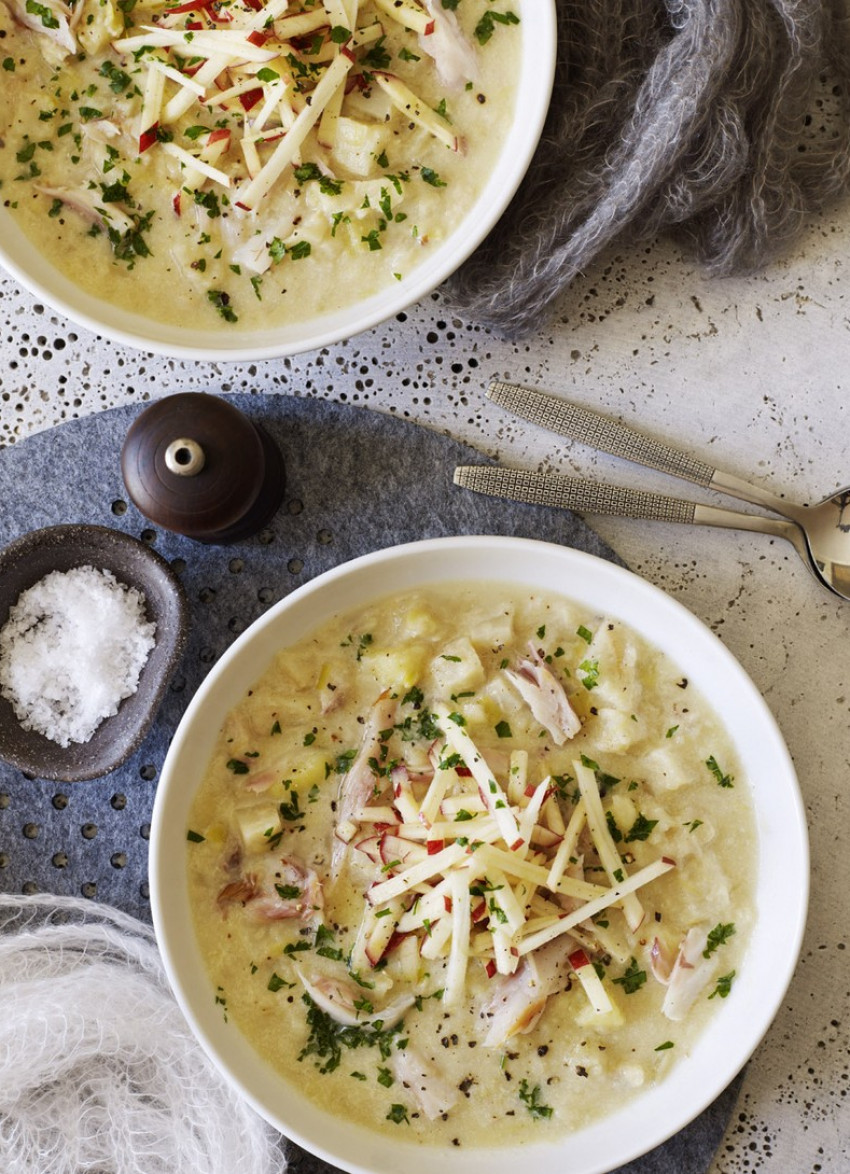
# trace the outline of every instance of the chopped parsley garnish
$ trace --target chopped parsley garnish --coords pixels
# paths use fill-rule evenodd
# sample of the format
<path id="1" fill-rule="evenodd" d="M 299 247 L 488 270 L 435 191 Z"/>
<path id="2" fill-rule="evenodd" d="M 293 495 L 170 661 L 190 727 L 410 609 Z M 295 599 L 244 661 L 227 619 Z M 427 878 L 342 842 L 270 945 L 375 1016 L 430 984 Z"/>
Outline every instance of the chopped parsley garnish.
<path id="1" fill-rule="evenodd" d="M 707 937 L 707 945 L 703 952 L 704 958 L 709 958 L 720 946 L 724 944 L 735 934 L 736 930 L 734 923 L 718 923 L 709 933 Z"/>
<path id="2" fill-rule="evenodd" d="M 339 1066 L 344 1049 L 356 1049 L 362 1047 L 378 1047 L 381 1057 L 386 1058 L 391 1054 L 393 1045 L 397 1043 L 402 1024 L 384 1030 L 379 1022 L 354 1026 L 342 1026 L 313 1002 L 305 991 L 301 997 L 307 1008 L 306 1019 L 309 1032 L 308 1039 L 298 1056 L 299 1062 L 309 1056 L 315 1057 L 318 1069 L 323 1074 L 333 1071 Z"/>
<path id="3" fill-rule="evenodd" d="M 584 659 L 578 667 L 581 681 L 585 688 L 589 691 L 598 686 L 599 682 L 599 665 L 597 660 Z"/>
<path id="4" fill-rule="evenodd" d="M 27 0 L 26 5 L 26 13 L 40 18 L 41 23 L 45 29 L 57 29 L 60 27 L 58 18 L 52 10 L 47 6 L 36 2 L 36 0 Z"/>
<path id="5" fill-rule="evenodd" d="M 419 686 L 412 686 L 402 698 L 402 705 L 409 704 L 417 708 L 421 706 L 424 700 L 424 694 L 422 690 Z"/>
<path id="6" fill-rule="evenodd" d="M 207 290 L 207 297 L 209 301 L 216 309 L 222 318 L 229 323 L 235 323 L 239 320 L 230 303 L 230 297 L 225 291 L 213 289 Z"/>
<path id="7" fill-rule="evenodd" d="M 196 189 L 193 193 L 193 200 L 196 206 L 203 207 L 210 219 L 216 219 L 220 217 L 221 213 L 219 199 L 216 193 L 212 191 L 204 191 Z"/>
<path id="8" fill-rule="evenodd" d="M 373 642 L 373 636 L 369 633 L 364 633 L 358 637 L 356 643 L 353 636 L 349 635 L 347 639 L 340 644 L 342 648 L 356 646 L 356 660 L 360 661 L 364 652 Z"/>
<path id="9" fill-rule="evenodd" d="M 329 944 L 316 947 L 316 952 L 319 956 L 336 961 L 344 961 L 344 954 L 341 948 Z"/>
<path id="10" fill-rule="evenodd" d="M 708 998 L 712 999 L 718 996 L 725 999 L 729 995 L 736 973 L 734 970 L 727 974 L 718 978 L 716 986 Z"/>
<path id="11" fill-rule="evenodd" d="M 623 835 L 616 823 L 613 812 L 609 810 L 605 814 L 606 822 L 610 836 L 614 843 L 618 843 L 623 839 Z"/>
<path id="12" fill-rule="evenodd" d="M 101 76 L 109 80 L 110 88 L 114 93 L 121 93 L 127 89 L 131 83 L 130 75 L 120 68 L 112 61 L 107 60 L 102 63 L 99 71 Z"/>
<path id="13" fill-rule="evenodd" d="M 600 789 L 600 793 L 604 795 L 607 790 L 621 781 L 620 777 L 611 775 L 600 768 L 599 764 L 588 756 L 583 753 L 579 757 L 584 766 L 594 771 L 597 783 Z"/>
<path id="14" fill-rule="evenodd" d="M 286 254 L 286 246 L 279 238 L 275 237 L 268 246 L 269 255 L 272 261 L 277 263 L 283 260 Z"/>
<path id="15" fill-rule="evenodd" d="M 227 1003 L 227 999 L 223 988 L 219 986 L 216 990 L 216 993 L 214 998 L 215 1004 L 222 1008 L 224 1021 L 228 1022 Z"/>
<path id="16" fill-rule="evenodd" d="M 712 774 L 720 787 L 727 788 L 732 788 L 734 785 L 734 780 L 732 775 L 724 773 L 718 764 L 716 758 L 712 755 L 706 760 L 705 765 Z"/>
<path id="17" fill-rule="evenodd" d="M 107 228 L 107 234 L 116 259 L 126 262 L 129 270 L 133 268 L 137 258 L 151 255 L 143 234 L 149 230 L 153 215 L 152 211 L 142 215 L 134 214 L 132 226 L 122 233 L 112 225 Z"/>
<path id="18" fill-rule="evenodd" d="M 341 753 L 336 757 L 333 769 L 338 774 L 344 774 L 348 772 L 355 758 L 357 753 L 356 749 L 351 749 Z"/>
<path id="19" fill-rule="evenodd" d="M 641 969 L 636 959 L 632 957 L 628 967 L 622 975 L 613 979 L 613 982 L 621 986 L 625 994 L 629 995 L 637 992 L 645 983 L 647 979 L 647 975 L 645 971 Z"/>
<path id="20" fill-rule="evenodd" d="M 290 797 L 288 801 L 284 801 L 279 804 L 279 812 L 282 820 L 289 822 L 294 822 L 302 818 L 303 813 L 299 805 L 299 796 L 298 791 L 290 788 L 289 793 Z"/>
<path id="21" fill-rule="evenodd" d="M 299 953 L 307 951 L 311 949 L 310 943 L 305 940 L 300 940 L 293 943 L 289 943 L 283 947 L 282 954 L 288 957 L 291 957 Z"/>
<path id="22" fill-rule="evenodd" d="M 628 843 L 636 841 L 646 841 L 657 824 L 658 820 L 652 820 L 648 819 L 640 812 L 632 826 L 624 837 L 624 842 Z"/>
<path id="23" fill-rule="evenodd" d="M 321 171 L 316 163 L 306 163 L 294 168 L 294 174 L 299 183 L 305 183 L 311 181 L 317 182 L 322 193 L 326 195 L 339 195 L 343 188 L 343 181 L 334 179 Z"/>
<path id="24" fill-rule="evenodd" d="M 497 23 L 504 25 L 516 25 L 520 23 L 519 18 L 516 14 L 509 10 L 503 13 L 492 11 L 488 11 L 483 14 L 476 26 L 474 34 L 477 41 L 482 45 L 486 44 L 493 35 Z"/>
<path id="25" fill-rule="evenodd" d="M 115 203 L 128 202 L 129 198 L 129 193 L 125 184 L 121 182 L 117 182 L 112 184 L 101 184 L 101 198 L 104 203 Z"/>
<path id="26" fill-rule="evenodd" d="M 366 65 L 374 69 L 385 70 L 391 65 L 391 57 L 384 47 L 385 37 L 381 37 L 375 43 L 363 56 L 363 60 Z"/>
<path id="27" fill-rule="evenodd" d="M 424 167 L 420 170 L 423 181 L 434 187 L 443 187 L 447 186 L 445 181 L 443 181 L 435 170 L 429 167 Z"/>
<path id="28" fill-rule="evenodd" d="M 205 841 L 205 836 L 200 833 L 190 829 L 187 832 L 187 841 L 194 843 L 200 843 Z"/>
<path id="29" fill-rule="evenodd" d="M 552 1107 L 541 1102 L 540 1097 L 541 1093 L 540 1086 L 536 1084 L 532 1089 L 524 1077 L 520 1083 L 518 1097 L 525 1105 L 530 1115 L 536 1119 L 545 1119 L 553 1117 L 553 1111 Z"/>

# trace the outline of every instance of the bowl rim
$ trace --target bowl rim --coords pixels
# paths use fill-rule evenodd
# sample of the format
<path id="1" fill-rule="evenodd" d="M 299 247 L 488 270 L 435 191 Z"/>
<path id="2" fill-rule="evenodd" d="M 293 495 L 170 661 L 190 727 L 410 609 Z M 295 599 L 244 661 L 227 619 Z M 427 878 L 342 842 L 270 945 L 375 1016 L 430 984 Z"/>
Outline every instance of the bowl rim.
<path id="1" fill-rule="evenodd" d="M 142 669 L 136 691 L 120 702 L 117 712 L 104 719 L 87 742 L 62 746 L 35 731 L 23 732 L 24 744 L 0 736 L 0 759 L 25 774 L 55 782 L 74 783 L 101 777 L 119 767 L 139 746 L 152 725 L 169 680 L 185 647 L 189 621 L 188 602 L 182 584 L 166 558 L 131 534 L 99 523 L 74 522 L 50 525 L 20 534 L 0 549 L 0 579 L 11 566 L 25 567 L 31 559 L 31 572 L 24 575 L 9 595 L 9 609 L 23 592 L 54 570 L 66 570 L 90 564 L 111 571 L 118 580 L 143 592 L 148 610 L 158 621 L 156 643 Z M 131 573 L 113 551 L 124 553 L 149 574 Z M 0 591 L 0 628 L 9 616 L 4 599 L 5 591 Z M 4 696 L 0 702 L 7 719 L 12 713 L 12 706 Z"/>
<path id="2" fill-rule="evenodd" d="M 393 1141 L 339 1121 L 313 1105 L 255 1055 L 238 1030 L 226 1031 L 212 1002 L 202 1007 L 196 984 L 199 959 L 186 894 L 179 887 L 186 842 L 178 827 L 194 792 L 185 772 L 198 751 L 184 740 L 199 712 L 209 706 L 223 716 L 228 688 L 232 700 L 265 670 L 250 654 L 257 641 L 276 651 L 275 633 L 319 605 L 310 628 L 334 612 L 428 581 L 485 580 L 528 586 L 546 568 L 542 587 L 584 602 L 591 587 L 601 613 L 617 615 L 639 631 L 645 630 L 633 617 L 643 610 L 662 621 L 661 638 L 647 637 L 678 660 L 668 642 L 688 637 L 696 651 L 694 684 L 715 675 L 738 700 L 737 709 L 712 695 L 707 698 L 728 728 L 744 766 L 758 761 L 760 774 L 746 769 L 758 806 L 757 913 L 745 966 L 712 1023 L 737 1026 L 718 1043 L 719 1032 L 705 1029 L 689 1057 L 675 1066 L 676 1081 L 662 1080 L 610 1117 L 555 1141 L 522 1146 L 542 1174 L 559 1172 L 568 1153 L 571 1174 L 603 1174 L 654 1149 L 695 1119 L 723 1092 L 754 1052 L 781 1007 L 797 965 L 805 928 L 809 890 L 809 846 L 805 811 L 793 763 L 775 719 L 748 674 L 719 638 L 681 603 L 626 568 L 592 554 L 531 539 L 482 535 L 421 540 L 368 554 L 334 568 L 285 596 L 240 636 L 216 664 L 191 701 L 167 755 L 154 802 L 150 850 L 151 910 L 166 972 L 180 1008 L 209 1058 L 259 1114 L 305 1149 L 353 1174 L 393 1174 L 403 1157 L 408 1174 L 427 1174 L 440 1150 Z M 514 1174 L 516 1148 L 451 1150 L 452 1173 Z M 270 1091 L 276 1082 L 278 1091 L 297 1104 L 291 1120 L 277 1110 Z M 434 573 L 445 564 L 462 566 L 461 573 Z M 564 581 L 557 589 L 547 579 L 553 574 Z M 772 936 L 767 931 L 771 910 L 774 922 Z M 770 776 L 770 803 L 763 795 Z"/>
<path id="3" fill-rule="evenodd" d="M 116 343 L 171 358 L 201 361 L 240 362 L 289 357 L 343 342 L 401 314 L 441 285 L 470 255 L 493 228 L 518 189 L 537 148 L 551 101 L 557 58 L 557 25 L 556 0 L 521 0 L 533 14 L 533 36 L 530 19 L 522 40 L 522 89 L 518 91 L 522 117 L 513 119 L 488 181 L 464 219 L 427 259 L 397 283 L 342 309 L 299 323 L 281 323 L 274 327 L 234 333 L 215 327 L 190 330 L 188 340 L 178 321 L 159 322 L 115 306 L 79 288 L 29 243 L 8 209 L 0 206 L 0 264 L 17 282 L 71 322 Z"/>

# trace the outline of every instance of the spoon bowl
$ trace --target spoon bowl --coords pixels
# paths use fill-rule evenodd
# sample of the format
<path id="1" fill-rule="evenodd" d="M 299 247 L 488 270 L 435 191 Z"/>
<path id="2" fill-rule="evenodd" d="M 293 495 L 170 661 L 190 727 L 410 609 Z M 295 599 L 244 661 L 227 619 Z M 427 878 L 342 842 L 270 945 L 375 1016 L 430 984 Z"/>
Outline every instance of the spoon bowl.
<path id="1" fill-rule="evenodd" d="M 850 599 L 850 486 L 811 506 L 799 506 L 782 502 L 782 510 L 777 504 L 776 510 L 797 523 L 804 536 L 808 557 L 815 575 L 831 590 L 846 599 Z"/>

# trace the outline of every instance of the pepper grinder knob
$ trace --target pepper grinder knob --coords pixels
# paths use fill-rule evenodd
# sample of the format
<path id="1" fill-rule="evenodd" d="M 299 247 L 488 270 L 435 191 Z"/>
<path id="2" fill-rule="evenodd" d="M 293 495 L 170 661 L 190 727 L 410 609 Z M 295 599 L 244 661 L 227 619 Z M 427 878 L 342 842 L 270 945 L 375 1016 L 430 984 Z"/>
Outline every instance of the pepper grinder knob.
<path id="1" fill-rule="evenodd" d="M 195 476 L 203 469 L 205 462 L 204 450 L 195 440 L 187 438 L 180 438 L 171 442 L 165 452 L 165 463 L 168 470 L 178 476 Z"/>
<path id="2" fill-rule="evenodd" d="M 266 431 L 229 402 L 210 394 L 194 392 L 166 396 L 142 412 L 130 427 L 122 447 L 121 466 L 127 494 L 143 515 L 156 525 L 208 544 L 226 544 L 248 537 L 267 525 L 282 501 L 285 484 L 285 469 L 281 453 Z"/>

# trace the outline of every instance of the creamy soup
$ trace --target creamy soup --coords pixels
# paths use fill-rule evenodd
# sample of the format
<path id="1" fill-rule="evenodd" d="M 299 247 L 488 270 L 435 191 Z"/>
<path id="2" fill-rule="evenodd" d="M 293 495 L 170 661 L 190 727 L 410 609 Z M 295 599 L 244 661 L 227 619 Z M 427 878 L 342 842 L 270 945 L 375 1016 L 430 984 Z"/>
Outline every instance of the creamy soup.
<path id="1" fill-rule="evenodd" d="M 335 619 L 278 654 L 269 670 L 228 717 L 191 811 L 186 843 L 191 902 L 214 997 L 227 1020 L 275 1067 L 336 1114 L 423 1144 L 471 1146 L 567 1132 L 611 1111 L 668 1074 L 687 1053 L 740 972 L 752 917 L 756 866 L 754 824 L 748 788 L 722 726 L 676 665 L 622 623 L 550 595 L 518 595 L 510 586 L 455 585 L 393 597 Z"/>
<path id="2" fill-rule="evenodd" d="M 521 1 L 443 0 L 194 0 L 175 5 L 153 0 L 0 0 L 0 192 L 24 232 L 64 273 L 93 295 L 152 318 L 212 329 L 220 322 L 237 329 L 296 321 L 351 304 L 409 275 L 456 227 L 485 185 L 513 111 L 520 46 Z"/>

